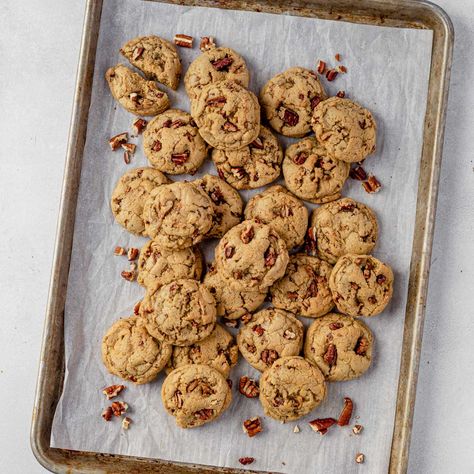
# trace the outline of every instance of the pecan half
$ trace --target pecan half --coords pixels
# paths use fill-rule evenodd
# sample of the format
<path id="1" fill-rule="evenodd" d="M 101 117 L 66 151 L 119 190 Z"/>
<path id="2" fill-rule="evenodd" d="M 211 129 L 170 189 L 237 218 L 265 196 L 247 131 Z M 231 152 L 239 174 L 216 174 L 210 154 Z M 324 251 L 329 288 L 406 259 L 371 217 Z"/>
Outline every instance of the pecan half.
<path id="1" fill-rule="evenodd" d="M 105 421 L 109 421 L 112 419 L 113 413 L 112 407 L 109 406 L 103 411 L 101 415 Z"/>
<path id="2" fill-rule="evenodd" d="M 128 404 L 124 402 L 118 401 L 114 401 L 116 402 L 112 402 L 111 408 L 113 413 L 113 415 L 118 417 L 125 413 L 128 409 Z"/>
<path id="3" fill-rule="evenodd" d="M 204 52 L 212 49 L 216 47 L 216 45 L 212 36 L 207 37 L 207 36 L 201 38 L 200 46 L 199 47 L 202 52 Z"/>
<path id="4" fill-rule="evenodd" d="M 217 97 L 211 98 L 206 101 L 206 104 L 212 107 L 213 106 L 222 106 L 226 103 L 227 99 L 223 96 L 221 96 Z"/>
<path id="5" fill-rule="evenodd" d="M 139 250 L 140 249 L 131 247 L 132 248 L 129 248 L 127 253 L 127 257 L 129 261 L 133 261 L 137 259 L 139 254 Z"/>
<path id="6" fill-rule="evenodd" d="M 335 345 L 331 343 L 332 344 L 329 344 L 325 354 L 324 353 L 323 360 L 331 367 L 336 363 L 337 357 L 337 350 Z"/>
<path id="7" fill-rule="evenodd" d="M 243 243 L 246 244 L 250 243 L 254 237 L 255 233 L 254 232 L 253 226 L 248 226 L 247 228 L 243 230 L 240 237 Z"/>
<path id="8" fill-rule="evenodd" d="M 125 385 L 112 385 L 107 387 L 101 392 L 107 397 L 108 401 L 109 400 L 115 397 L 122 391 L 125 389 Z"/>
<path id="9" fill-rule="evenodd" d="M 138 135 L 142 133 L 142 132 L 146 127 L 148 122 L 145 120 L 141 118 L 137 118 L 133 123 L 132 126 L 135 133 L 136 134 Z"/>
<path id="10" fill-rule="evenodd" d="M 174 154 L 171 155 L 171 160 L 174 164 L 181 165 L 188 161 L 190 154 L 189 150 L 188 152 L 187 150 L 186 152 Z"/>
<path id="11" fill-rule="evenodd" d="M 369 345 L 368 340 L 364 337 L 360 337 L 358 340 L 354 349 L 354 352 L 358 355 L 362 356 L 366 355 L 367 349 L 368 351 Z"/>
<path id="12" fill-rule="evenodd" d="M 326 79 L 331 82 L 335 80 L 339 72 L 334 69 L 329 69 L 326 73 Z"/>
<path id="13" fill-rule="evenodd" d="M 212 409 L 201 409 L 201 410 L 194 412 L 194 416 L 200 420 L 204 421 L 209 420 L 212 416 L 214 412 L 214 410 Z"/>
<path id="14" fill-rule="evenodd" d="M 259 386 L 258 382 L 246 376 L 241 376 L 239 380 L 239 392 L 248 398 L 254 398 L 258 397 L 260 392 L 259 390 Z"/>
<path id="15" fill-rule="evenodd" d="M 126 254 L 127 252 L 125 248 L 118 246 L 114 248 L 114 255 L 118 256 L 122 256 Z"/>
<path id="16" fill-rule="evenodd" d="M 241 457 L 243 458 L 239 458 L 239 463 L 241 463 L 243 465 L 247 465 L 252 464 L 255 460 L 255 458 L 251 457 Z"/>
<path id="17" fill-rule="evenodd" d="M 326 62 L 321 60 L 319 60 L 317 64 L 317 70 L 319 74 L 324 74 L 326 70 Z"/>
<path id="18" fill-rule="evenodd" d="M 299 152 L 293 159 L 294 163 L 298 165 L 304 164 L 308 157 L 308 154 L 304 152 Z"/>
<path id="19" fill-rule="evenodd" d="M 226 131 L 230 132 L 234 132 L 238 131 L 238 127 L 236 125 L 229 121 L 226 121 L 223 126 L 223 129 Z"/>
<path id="20" fill-rule="evenodd" d="M 344 399 L 344 406 L 339 416 L 337 423 L 340 426 L 345 426 L 349 424 L 352 415 L 353 409 L 353 403 L 351 399 L 352 398 L 346 397 Z"/>
<path id="21" fill-rule="evenodd" d="M 261 359 L 267 366 L 271 366 L 279 357 L 279 355 L 277 351 L 273 349 L 265 349 L 261 354 Z"/>
<path id="22" fill-rule="evenodd" d="M 338 422 L 333 418 L 329 417 L 330 418 L 321 418 L 310 421 L 309 423 L 312 429 L 316 432 L 320 433 L 321 435 L 325 435 L 330 427 L 336 423 Z"/>
<path id="23" fill-rule="evenodd" d="M 222 71 L 228 69 L 229 66 L 232 65 L 233 61 L 234 61 L 233 58 L 229 57 L 230 56 L 225 56 L 224 58 L 212 61 L 211 62 L 212 66 L 218 71 Z"/>
<path id="24" fill-rule="evenodd" d="M 331 323 L 329 324 L 329 328 L 332 330 L 336 330 L 341 328 L 345 325 L 343 323 L 337 322 L 335 323 Z"/>
<path id="25" fill-rule="evenodd" d="M 265 251 L 264 258 L 264 263 L 265 267 L 272 267 L 276 262 L 277 258 L 277 254 L 273 247 L 267 247 L 269 248 Z"/>
<path id="26" fill-rule="evenodd" d="M 290 126 L 295 126 L 298 124 L 299 120 L 299 115 L 294 111 L 288 108 L 283 108 L 283 114 L 282 118 L 283 122 Z"/>
<path id="27" fill-rule="evenodd" d="M 128 140 L 128 135 L 127 131 L 117 135 L 109 139 L 109 145 L 112 151 L 114 151 L 118 149 L 123 144 L 121 143 L 126 143 Z"/>
<path id="28" fill-rule="evenodd" d="M 226 246 L 225 249 L 224 254 L 225 252 L 225 257 L 228 259 L 232 257 L 234 255 L 235 251 L 235 247 L 231 246 Z"/>
<path id="29" fill-rule="evenodd" d="M 243 428 L 244 432 L 246 432 L 249 437 L 252 437 L 256 435 L 263 430 L 262 424 L 260 418 L 258 417 L 254 417 L 249 419 L 248 419 L 243 422 Z"/>
<path id="30" fill-rule="evenodd" d="M 178 46 L 188 48 L 192 48 L 193 46 L 193 37 L 188 35 L 182 34 L 176 34 L 174 37 L 174 43 Z"/>

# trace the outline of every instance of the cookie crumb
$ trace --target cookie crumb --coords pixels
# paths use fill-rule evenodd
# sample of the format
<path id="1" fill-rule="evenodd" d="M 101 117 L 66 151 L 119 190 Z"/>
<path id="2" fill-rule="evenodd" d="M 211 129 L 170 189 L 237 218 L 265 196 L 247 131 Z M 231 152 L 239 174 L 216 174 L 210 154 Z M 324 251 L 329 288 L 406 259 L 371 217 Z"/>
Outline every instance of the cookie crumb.
<path id="1" fill-rule="evenodd" d="M 294 429 L 293 430 L 294 433 L 299 433 L 301 431 L 298 425 L 295 425 Z"/>
<path id="2" fill-rule="evenodd" d="M 122 421 L 122 427 L 124 430 L 128 430 L 130 425 L 132 421 L 132 419 L 128 417 L 124 417 Z"/>

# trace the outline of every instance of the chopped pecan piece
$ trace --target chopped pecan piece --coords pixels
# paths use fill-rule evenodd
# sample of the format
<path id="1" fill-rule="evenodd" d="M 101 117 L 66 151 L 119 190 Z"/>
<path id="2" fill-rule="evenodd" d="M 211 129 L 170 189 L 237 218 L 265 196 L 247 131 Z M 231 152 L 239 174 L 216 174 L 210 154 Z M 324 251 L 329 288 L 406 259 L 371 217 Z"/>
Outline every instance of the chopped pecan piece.
<path id="1" fill-rule="evenodd" d="M 241 236 L 240 236 L 243 243 L 246 244 L 250 243 L 254 237 L 255 233 L 254 232 L 253 226 L 249 226 L 244 230 L 242 231 Z"/>
<path id="2" fill-rule="evenodd" d="M 225 252 L 225 257 L 228 259 L 232 257 L 234 255 L 235 251 L 235 247 L 231 246 L 226 246 L 225 249 L 224 254 Z"/>
<path id="3" fill-rule="evenodd" d="M 128 417 L 124 417 L 122 421 L 122 427 L 124 430 L 128 430 L 130 425 L 132 421 L 132 419 Z"/>
<path id="4" fill-rule="evenodd" d="M 363 428 L 363 426 L 359 424 L 356 424 L 352 429 L 353 433 L 356 435 L 360 434 L 362 432 Z"/>
<path id="5" fill-rule="evenodd" d="M 358 340 L 354 349 L 354 351 L 357 355 L 364 356 L 366 353 L 369 346 L 367 338 L 361 337 Z"/>
<path id="6" fill-rule="evenodd" d="M 279 357 L 279 355 L 277 351 L 273 349 L 265 349 L 261 354 L 261 359 L 267 366 L 271 366 Z"/>
<path id="7" fill-rule="evenodd" d="M 340 98 L 344 98 L 345 96 L 345 91 L 343 90 L 339 90 L 336 95 L 336 96 Z"/>
<path id="8" fill-rule="evenodd" d="M 126 249 L 120 246 L 116 246 L 114 250 L 114 255 L 118 256 L 122 256 L 126 254 L 127 253 Z"/>
<path id="9" fill-rule="evenodd" d="M 239 325 L 239 320 L 232 320 L 225 318 L 223 318 L 223 321 L 226 326 L 232 328 L 237 328 Z"/>
<path id="10" fill-rule="evenodd" d="M 288 340 L 292 340 L 296 339 L 296 335 L 292 330 L 288 329 L 286 329 L 283 334 L 283 337 Z"/>
<path id="11" fill-rule="evenodd" d="M 353 409 L 353 404 L 352 400 L 348 397 L 344 397 L 344 406 L 339 416 L 337 423 L 340 426 L 345 426 L 349 424 L 352 415 Z"/>
<path id="12" fill-rule="evenodd" d="M 173 121 L 170 126 L 170 128 L 175 129 L 179 128 L 186 125 L 187 124 L 183 121 L 178 119 L 178 120 Z"/>
<path id="13" fill-rule="evenodd" d="M 230 390 L 231 388 L 232 390 L 233 382 L 231 379 L 226 379 L 226 381 Z"/>
<path id="14" fill-rule="evenodd" d="M 272 267 L 276 262 L 277 258 L 277 254 L 275 250 L 271 246 L 265 251 L 264 258 L 264 265 L 267 267 Z"/>
<path id="15" fill-rule="evenodd" d="M 318 293 L 317 281 L 313 279 L 310 283 L 307 289 L 307 291 L 305 297 L 308 298 L 316 297 Z"/>
<path id="16" fill-rule="evenodd" d="M 133 261 L 137 259 L 139 254 L 139 250 L 140 249 L 131 247 L 132 248 L 129 248 L 127 253 L 127 257 L 129 261 Z"/>
<path id="17" fill-rule="evenodd" d="M 181 408 L 183 405 L 182 395 L 181 391 L 177 390 L 176 391 L 173 396 L 173 398 L 177 408 Z"/>
<path id="18" fill-rule="evenodd" d="M 142 99 L 142 96 L 136 92 L 133 92 L 129 94 L 129 97 L 134 103 L 139 104 L 141 99 Z"/>
<path id="19" fill-rule="evenodd" d="M 365 171 L 361 166 L 358 166 L 354 168 L 351 168 L 349 175 L 351 178 L 356 180 L 363 181 L 367 179 L 367 175 Z"/>
<path id="20" fill-rule="evenodd" d="M 244 432 L 246 432 L 249 437 L 252 437 L 256 435 L 263 430 L 261 421 L 259 417 L 255 417 L 248 419 L 243 422 L 243 428 Z"/>
<path id="21" fill-rule="evenodd" d="M 212 61 L 211 62 L 212 66 L 218 71 L 222 71 L 228 69 L 228 68 L 233 62 L 233 58 L 229 57 L 230 56 L 225 56 L 224 58 Z"/>
<path id="22" fill-rule="evenodd" d="M 136 273 L 133 271 L 125 271 L 125 270 L 121 272 L 122 279 L 123 278 L 128 281 L 134 281 L 136 277 Z"/>
<path id="23" fill-rule="evenodd" d="M 142 47 L 136 47 L 133 52 L 132 55 L 132 60 L 138 60 L 142 55 L 144 51 L 144 48 Z"/>
<path id="24" fill-rule="evenodd" d="M 356 463 L 360 464 L 365 462 L 365 457 L 363 453 L 357 453 L 356 457 L 355 458 Z"/>
<path id="25" fill-rule="evenodd" d="M 239 392 L 248 398 L 255 398 L 259 396 L 259 386 L 258 382 L 246 376 L 241 376 L 239 382 Z"/>
<path id="26" fill-rule="evenodd" d="M 173 122 L 171 119 L 166 120 L 163 124 L 162 127 L 163 128 L 170 128 Z"/>
<path id="27" fill-rule="evenodd" d="M 252 314 L 250 313 L 246 313 L 240 318 L 243 323 L 246 324 L 251 321 L 252 317 Z"/>
<path id="28" fill-rule="evenodd" d="M 377 300 L 375 296 L 371 296 L 368 298 L 368 302 L 372 304 L 376 304 L 377 302 Z"/>
<path id="29" fill-rule="evenodd" d="M 179 165 L 183 165 L 189 158 L 190 153 L 191 152 L 187 151 L 186 152 L 174 154 L 171 155 L 171 160 L 174 164 Z"/>
<path id="30" fill-rule="evenodd" d="M 195 412 L 194 415 L 197 418 L 203 421 L 209 420 L 212 416 L 214 412 L 214 410 L 212 409 L 202 409 L 200 410 Z"/>
<path id="31" fill-rule="evenodd" d="M 226 131 L 230 132 L 234 132 L 238 131 L 238 127 L 236 125 L 229 121 L 226 121 L 223 126 L 223 129 Z"/>
<path id="32" fill-rule="evenodd" d="M 336 330 L 341 328 L 345 325 L 343 323 L 337 322 L 335 323 L 331 323 L 329 324 L 329 328 L 332 330 Z"/>
<path id="33" fill-rule="evenodd" d="M 109 400 L 115 397 L 122 391 L 125 389 L 125 385 L 112 385 L 107 387 L 101 392 L 107 397 L 108 401 Z"/>
<path id="34" fill-rule="evenodd" d="M 123 159 L 125 164 L 130 164 L 131 160 L 130 153 L 128 151 L 124 151 L 123 155 Z"/>
<path id="35" fill-rule="evenodd" d="M 298 299 L 298 293 L 296 292 L 287 292 L 287 298 L 291 300 L 295 300 Z"/>
<path id="36" fill-rule="evenodd" d="M 122 143 L 121 146 L 123 149 L 131 155 L 132 155 L 135 153 L 136 149 L 136 145 L 131 143 Z"/>
<path id="37" fill-rule="evenodd" d="M 247 344 L 247 349 L 250 353 L 254 354 L 256 351 L 256 346 L 251 344 Z"/>
<path id="38" fill-rule="evenodd" d="M 340 206 L 340 210 L 343 212 L 350 212 L 354 211 L 355 207 L 356 207 L 354 203 L 350 203 L 352 204 L 348 204 L 342 205 Z"/>
<path id="39" fill-rule="evenodd" d="M 332 344 L 329 344 L 325 354 L 324 353 L 323 359 L 331 368 L 335 363 L 337 359 L 337 350 L 335 345 L 331 343 Z"/>
<path id="40" fill-rule="evenodd" d="M 109 421 L 112 419 L 113 413 L 112 407 L 109 406 L 103 411 L 101 415 L 105 421 Z"/>
<path id="41" fill-rule="evenodd" d="M 220 205 L 220 204 L 224 204 L 226 201 L 224 196 L 220 188 L 217 187 L 212 190 L 212 191 L 209 195 L 214 203 Z"/>
<path id="42" fill-rule="evenodd" d="M 141 301 L 140 301 L 136 303 L 133 309 L 133 313 L 136 315 L 138 315 L 140 311 Z"/>
<path id="43" fill-rule="evenodd" d="M 137 118 L 133 123 L 132 125 L 134 132 L 138 135 L 142 133 L 142 132 L 146 127 L 148 122 L 145 120 L 141 118 Z"/>
<path id="44" fill-rule="evenodd" d="M 283 110 L 283 114 L 282 118 L 283 122 L 290 126 L 295 126 L 298 124 L 299 120 L 299 115 L 294 111 L 288 108 L 283 107 L 285 108 L 281 109 Z"/>
<path id="45" fill-rule="evenodd" d="M 335 56 L 336 61 L 340 62 L 341 59 L 341 55 L 338 53 L 336 53 Z"/>
<path id="46" fill-rule="evenodd" d="M 256 325 L 254 326 L 253 326 L 252 330 L 260 337 L 264 334 L 265 330 L 261 325 Z"/>
<path id="47" fill-rule="evenodd" d="M 338 73 L 339 72 L 341 73 L 345 73 L 347 72 L 347 68 L 343 65 L 338 65 L 336 69 Z"/>
<path id="48" fill-rule="evenodd" d="M 252 464 L 255 460 L 255 458 L 251 457 L 241 457 L 243 458 L 239 458 L 239 463 L 241 463 L 243 465 L 247 465 Z"/>
<path id="49" fill-rule="evenodd" d="M 129 133 L 126 132 L 119 134 L 109 139 L 109 145 L 112 151 L 114 151 L 118 149 L 122 144 L 127 142 L 128 140 L 128 134 Z"/>
<path id="50" fill-rule="evenodd" d="M 200 50 L 203 52 L 210 50 L 216 47 L 216 45 L 212 36 L 208 37 L 206 36 L 201 38 L 200 46 Z"/>
<path id="51" fill-rule="evenodd" d="M 338 74 L 338 72 L 334 69 L 329 69 L 326 73 L 326 79 L 331 82 L 331 81 L 335 80 Z"/>
<path id="52" fill-rule="evenodd" d="M 338 422 L 333 418 L 328 417 L 330 418 L 322 418 L 313 420 L 309 422 L 310 425 L 313 430 L 321 434 L 321 435 L 325 435 L 330 427 L 336 423 Z"/>
<path id="53" fill-rule="evenodd" d="M 174 37 L 174 43 L 178 46 L 188 48 L 192 48 L 193 46 L 193 37 L 188 35 L 182 34 L 176 34 Z"/>
<path id="54" fill-rule="evenodd" d="M 250 143 L 250 146 L 254 148 L 260 149 L 264 149 L 264 145 L 263 142 L 260 137 L 257 137 L 254 141 Z"/>
<path id="55" fill-rule="evenodd" d="M 310 227 L 307 232 L 306 234 L 305 241 L 305 250 L 308 255 L 316 255 L 317 251 L 316 231 L 314 227 Z"/>
<path id="56" fill-rule="evenodd" d="M 376 282 L 381 285 L 386 282 L 387 279 L 386 279 L 385 275 L 381 274 L 378 274 L 376 278 Z"/>
<path id="57" fill-rule="evenodd" d="M 160 141 L 158 140 L 157 140 L 153 143 L 152 147 L 152 151 L 158 152 L 162 149 L 162 145 Z"/>
<path id="58" fill-rule="evenodd" d="M 116 402 L 112 402 L 111 408 L 114 416 L 118 417 L 125 413 L 128 409 L 128 404 L 124 402 L 120 401 L 114 401 Z"/>
<path id="59" fill-rule="evenodd" d="M 211 98 L 206 101 L 206 104 L 212 107 L 215 106 L 219 106 L 221 107 L 226 103 L 227 99 L 223 96 L 218 96 L 220 97 L 215 97 Z"/>
<path id="60" fill-rule="evenodd" d="M 299 152 L 293 159 L 294 163 L 298 165 L 304 164 L 308 157 L 308 154 L 304 152 Z"/>
<path id="61" fill-rule="evenodd" d="M 317 66 L 317 70 L 319 74 L 324 74 L 326 70 L 326 62 L 319 60 Z"/>

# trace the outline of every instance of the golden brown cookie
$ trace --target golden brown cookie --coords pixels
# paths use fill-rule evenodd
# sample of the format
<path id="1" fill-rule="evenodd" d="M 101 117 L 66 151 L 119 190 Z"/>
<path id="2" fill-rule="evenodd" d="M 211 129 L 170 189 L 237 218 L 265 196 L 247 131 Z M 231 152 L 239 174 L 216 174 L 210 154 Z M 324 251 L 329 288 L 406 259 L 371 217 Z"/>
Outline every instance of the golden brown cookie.
<path id="1" fill-rule="evenodd" d="M 271 225 L 274 229 L 285 241 L 289 250 L 303 243 L 308 223 L 308 212 L 303 203 L 282 186 L 278 185 L 268 188 L 260 194 L 254 195 L 249 201 L 245 209 L 245 219 L 253 219 L 263 223 Z"/>
<path id="2" fill-rule="evenodd" d="M 220 325 L 216 324 L 214 331 L 205 339 L 190 346 L 183 347 L 175 346 L 174 345 L 172 355 L 166 367 L 166 373 L 168 374 L 173 370 L 179 367 L 190 364 L 203 364 L 208 365 L 216 369 L 226 378 L 229 376 L 231 368 L 237 364 L 239 351 L 236 343 L 232 335 Z"/>
<path id="3" fill-rule="evenodd" d="M 350 163 L 362 161 L 370 154 L 375 151 L 376 143 L 376 123 L 370 111 L 348 99 L 336 97 L 332 97 L 319 103 L 314 110 L 312 121 L 312 126 L 319 143 L 330 157 Z"/>
<path id="4" fill-rule="evenodd" d="M 216 265 L 218 271 L 229 280 L 231 285 L 237 289 L 257 289 L 263 291 L 284 275 L 285 270 L 289 260 L 288 252 L 284 241 L 269 225 L 247 220 L 229 230 L 220 241 L 215 251 Z"/>
<path id="5" fill-rule="evenodd" d="M 140 317 L 135 316 L 118 320 L 109 328 L 102 341 L 102 360 L 109 372 L 122 378 L 138 384 L 143 384 L 152 381 L 165 366 L 171 357 L 172 346 L 162 342 L 151 335 L 146 328 L 146 321 Z"/>
<path id="6" fill-rule="evenodd" d="M 302 323 L 292 314 L 282 310 L 273 308 L 269 308 L 260 311 L 254 314 L 251 319 L 241 328 L 237 337 L 237 341 L 240 351 L 247 362 L 259 371 L 263 371 L 271 367 L 274 362 L 281 357 L 298 355 L 302 349 L 304 333 L 304 328 Z"/>
<path id="7" fill-rule="evenodd" d="M 154 81 L 148 81 L 122 64 L 119 64 L 108 69 L 105 76 L 113 96 L 123 108 L 132 113 L 139 116 L 149 116 L 156 115 L 165 111 L 170 105 L 169 99 L 167 94 L 159 89 Z"/>
<path id="8" fill-rule="evenodd" d="M 335 313 L 329 313 L 313 322 L 308 329 L 305 340 L 304 349 L 305 358 L 317 366 L 322 372 L 328 381 L 341 381 L 357 378 L 367 371 L 371 364 L 374 339 L 372 332 L 361 320 Z"/>
<path id="9" fill-rule="evenodd" d="M 152 168 L 136 168 L 125 173 L 119 180 L 113 192 L 111 200 L 111 208 L 116 221 L 128 231 L 137 235 L 144 235 L 145 227 L 143 219 L 143 213 L 144 205 L 150 194 L 153 190 L 162 185 L 170 183 L 170 180 L 161 172 Z"/>
<path id="10" fill-rule="evenodd" d="M 156 242 L 151 240 L 142 247 L 138 261 L 138 272 L 137 281 L 139 284 L 148 288 L 156 288 L 179 279 L 192 279 L 199 280 L 202 273 L 202 255 L 198 247 L 190 247 L 182 250 L 174 251 L 170 251 L 160 248 Z"/>
<path id="11" fill-rule="evenodd" d="M 161 393 L 163 404 L 167 412 L 176 418 L 177 425 L 182 428 L 193 428 L 214 420 L 221 415 L 230 404 L 232 399 L 231 391 L 223 375 L 215 369 L 207 365 L 190 364 L 180 367 L 174 370 L 168 375 L 163 384 Z"/>
<path id="12" fill-rule="evenodd" d="M 274 306 L 294 313 L 299 316 L 315 318 L 319 317 L 329 312 L 334 306 L 328 280 L 331 274 L 332 266 L 316 257 L 310 256 L 303 254 L 296 254 L 291 256 L 284 277 L 273 284 L 270 288 L 271 301 Z"/>
<path id="13" fill-rule="evenodd" d="M 276 361 L 271 368 L 265 371 L 260 379 L 260 400 L 266 415 L 283 422 L 296 420 L 308 414 L 322 402 L 326 396 L 327 390 L 323 374 L 318 368 L 301 357 L 294 356 L 292 357 L 284 357 Z"/>
<path id="14" fill-rule="evenodd" d="M 388 304 L 393 294 L 393 283 L 394 277 L 391 268 L 373 256 L 365 255 L 348 254 L 339 259 L 331 272 L 329 284 L 335 303 L 339 311 L 350 316 L 374 316 L 382 312 Z"/>

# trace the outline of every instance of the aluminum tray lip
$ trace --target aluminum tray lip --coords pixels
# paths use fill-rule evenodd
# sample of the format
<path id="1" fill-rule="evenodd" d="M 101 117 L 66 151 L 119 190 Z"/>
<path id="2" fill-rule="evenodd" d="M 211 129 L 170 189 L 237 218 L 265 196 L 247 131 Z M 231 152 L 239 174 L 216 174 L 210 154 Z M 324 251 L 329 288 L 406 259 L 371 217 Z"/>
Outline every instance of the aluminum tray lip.
<path id="1" fill-rule="evenodd" d="M 51 395 L 46 393 L 46 384 L 52 380 L 49 371 L 50 343 L 57 333 L 58 317 L 62 323 L 64 307 L 60 313 L 54 309 L 60 292 L 64 290 L 58 277 L 63 263 L 63 254 L 67 255 L 66 262 L 68 271 L 72 245 L 64 245 L 62 241 L 71 212 L 74 217 L 77 200 L 77 183 L 70 182 L 78 160 L 75 145 L 78 140 L 85 141 L 85 132 L 78 134 L 83 114 L 87 115 L 91 89 L 87 90 L 84 84 L 93 71 L 98 30 L 91 31 L 95 23 L 100 24 L 102 0 L 87 0 L 86 4 L 75 90 L 60 203 L 53 261 L 42 341 L 30 435 L 30 445 L 35 458 L 45 468 L 54 473 L 70 473 L 74 472 L 95 473 L 115 472 L 110 470 L 113 463 L 106 460 L 130 460 L 139 463 L 146 462 L 154 465 L 156 469 L 146 471 L 169 473 L 177 471 L 168 469 L 178 465 L 168 461 L 157 460 L 126 456 L 83 452 L 50 447 L 51 419 L 44 419 L 44 412 L 53 408 L 58 400 L 51 400 Z M 362 12 L 356 12 L 352 21 L 344 16 L 333 18 L 360 24 L 368 23 L 367 11 L 371 9 L 387 10 L 396 8 L 397 12 L 413 9 L 425 14 L 431 23 L 421 20 L 404 26 L 410 28 L 421 27 L 433 30 L 433 41 L 442 39 L 442 58 L 439 71 L 440 76 L 436 82 L 431 69 L 429 78 L 430 88 L 436 86 L 436 101 L 426 113 L 435 113 L 435 123 L 431 125 L 432 130 L 428 130 L 425 122 L 424 136 L 429 133 L 434 137 L 429 153 L 430 173 L 429 178 L 431 197 L 424 216 L 427 226 L 422 232 L 423 250 L 420 266 L 414 309 L 418 316 L 412 321 L 415 337 L 411 337 L 411 362 L 415 369 L 409 372 L 411 389 L 406 389 L 409 417 L 403 420 L 404 426 L 400 429 L 405 438 L 399 445 L 398 458 L 394 458 L 394 440 L 391 451 L 389 472 L 400 473 L 406 472 L 408 464 L 408 451 L 411 432 L 413 406 L 415 399 L 416 385 L 424 319 L 424 309 L 427 290 L 427 275 L 430 264 L 439 179 L 454 36 L 454 27 L 448 14 L 439 6 L 427 0 L 364 0 Z M 327 14 L 321 16 L 326 19 L 340 8 L 348 10 L 355 5 L 350 0 L 316 0 L 304 3 L 306 9 L 318 8 Z M 257 472 L 247 470 L 178 464 L 188 472 Z M 73 457 L 75 453 L 84 457 L 92 456 L 103 461 L 100 467 L 87 466 L 85 460 L 75 467 Z M 183 4 L 188 0 L 144 0 Z M 274 3 L 296 7 L 297 2 L 283 0 Z M 399 408 L 401 386 L 400 377 L 397 399 L 397 412 Z M 207 1 L 217 7 L 223 6 L 218 0 Z M 255 0 L 258 4 L 269 5 L 266 0 Z M 399 15 L 397 19 L 408 24 L 408 20 Z M 45 429 L 48 435 L 47 440 L 40 435 Z M 240 2 L 232 1 L 228 3 L 246 5 L 246 1 Z M 395 434 L 398 415 L 393 425 Z M 426 154 L 424 142 L 422 156 Z M 405 324 L 404 343 L 407 326 Z M 45 400 L 47 394 L 50 398 Z"/>

